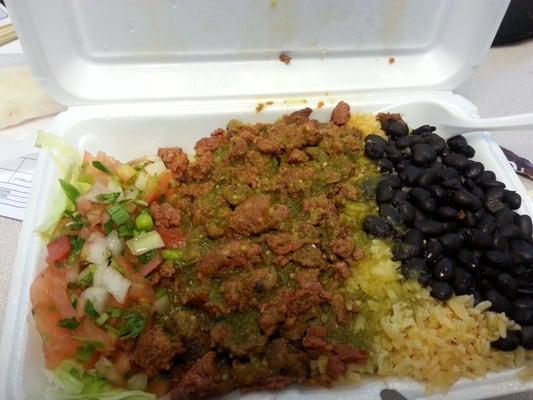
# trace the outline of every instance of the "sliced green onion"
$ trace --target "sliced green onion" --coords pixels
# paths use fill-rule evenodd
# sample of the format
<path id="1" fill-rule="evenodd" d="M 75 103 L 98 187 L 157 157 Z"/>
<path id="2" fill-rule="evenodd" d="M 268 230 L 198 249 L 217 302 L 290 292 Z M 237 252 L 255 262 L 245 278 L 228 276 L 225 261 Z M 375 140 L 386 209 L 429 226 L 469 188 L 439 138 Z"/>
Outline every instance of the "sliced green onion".
<path id="1" fill-rule="evenodd" d="M 96 320 L 96 323 L 101 326 L 102 325 L 110 318 L 110 315 L 106 313 L 102 313 Z"/>
<path id="2" fill-rule="evenodd" d="M 153 220 L 147 209 L 145 209 L 136 217 L 135 221 L 135 225 L 138 230 L 143 231 L 148 231 L 152 230 L 154 226 L 153 221 Z"/>
<path id="3" fill-rule="evenodd" d="M 151 250 L 161 248 L 165 245 L 160 235 L 155 231 L 149 231 L 151 232 L 143 233 L 135 238 L 130 239 L 126 242 L 132 254 L 138 256 L 146 253 Z"/>
<path id="4" fill-rule="evenodd" d="M 134 235 L 133 234 L 133 229 L 131 225 L 133 224 L 125 223 L 127 224 L 122 225 L 117 228 L 118 237 L 121 238 Z"/>
<path id="5" fill-rule="evenodd" d="M 82 271 L 80 273 L 78 276 L 78 282 L 83 285 L 86 286 L 90 286 L 92 285 L 94 272 L 96 271 L 96 265 L 92 264 L 91 264 Z"/>
<path id="6" fill-rule="evenodd" d="M 183 260 L 184 255 L 182 251 L 177 249 L 163 249 L 161 253 L 163 259 L 168 260 L 176 261 L 180 261 Z"/>
<path id="7" fill-rule="evenodd" d="M 123 311 L 123 310 L 117 307 L 110 307 L 107 309 L 107 313 L 113 318 L 117 318 L 121 316 Z"/>
<path id="8" fill-rule="evenodd" d="M 149 262 L 156 254 L 156 252 L 155 250 L 151 250 L 146 253 L 142 255 L 139 256 L 138 259 L 141 264 L 145 264 Z"/>
<path id="9" fill-rule="evenodd" d="M 122 205 L 118 204 L 109 208 L 107 211 L 109 215 L 115 224 L 120 225 L 122 225 L 127 222 L 129 218 L 129 213 Z"/>
<path id="10" fill-rule="evenodd" d="M 148 202 L 145 201 L 141 199 L 135 199 L 133 202 L 137 205 L 147 207 L 149 205 Z"/>
<path id="11" fill-rule="evenodd" d="M 121 193 L 119 192 L 112 192 L 110 193 L 104 193 L 96 195 L 96 200 L 101 203 L 114 203 L 119 197 Z"/>
<path id="12" fill-rule="evenodd" d="M 76 200 L 77 198 L 80 194 L 79 190 L 73 185 L 67 181 L 59 178 L 59 182 L 65 194 L 70 201 L 74 204 L 76 204 Z"/>
<path id="13" fill-rule="evenodd" d="M 111 171 L 101 162 L 97 160 L 96 160 L 92 162 L 93 167 L 94 167 L 103 172 L 107 174 L 111 174 Z"/>

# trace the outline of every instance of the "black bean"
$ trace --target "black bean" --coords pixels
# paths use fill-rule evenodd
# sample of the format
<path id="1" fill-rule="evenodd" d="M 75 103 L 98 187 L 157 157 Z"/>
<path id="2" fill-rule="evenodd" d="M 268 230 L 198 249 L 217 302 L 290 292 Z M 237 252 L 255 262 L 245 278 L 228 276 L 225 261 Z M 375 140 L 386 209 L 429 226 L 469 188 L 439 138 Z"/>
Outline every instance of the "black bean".
<path id="1" fill-rule="evenodd" d="M 404 170 L 399 173 L 399 175 L 402 180 L 406 186 L 414 186 L 418 178 L 422 171 L 422 169 L 416 166 L 412 165 L 408 165 Z"/>
<path id="2" fill-rule="evenodd" d="M 424 200 L 431 197 L 431 193 L 427 190 L 419 187 L 413 187 L 408 193 L 409 198 L 416 204 L 420 203 Z"/>
<path id="3" fill-rule="evenodd" d="M 429 187 L 429 191 L 431 194 L 440 204 L 447 203 L 448 199 L 447 193 L 446 192 L 441 186 L 437 185 L 432 185 Z"/>
<path id="4" fill-rule="evenodd" d="M 384 149 L 378 145 L 374 144 L 366 144 L 365 147 L 365 154 L 368 158 L 376 160 L 382 158 L 384 155 Z"/>
<path id="5" fill-rule="evenodd" d="M 498 210 L 495 214 L 497 226 L 500 227 L 514 222 L 515 218 L 515 216 L 517 220 L 518 218 L 517 214 L 508 208 L 504 206 L 501 210 Z"/>
<path id="6" fill-rule="evenodd" d="M 518 333 L 520 343 L 525 349 L 529 350 L 533 349 L 533 326 L 522 326 L 520 331 Z"/>
<path id="7" fill-rule="evenodd" d="M 427 217 L 423 211 L 418 208 L 415 207 L 415 216 L 414 221 L 420 221 L 427 220 Z"/>
<path id="8" fill-rule="evenodd" d="M 424 200 L 419 204 L 419 208 L 426 213 L 429 214 L 436 212 L 437 208 L 437 203 L 435 199 L 433 198 L 428 198 Z"/>
<path id="9" fill-rule="evenodd" d="M 450 280 L 453 276 L 455 263 L 452 259 L 448 258 L 442 258 L 435 264 L 432 270 L 432 274 L 436 279 L 445 281 Z"/>
<path id="10" fill-rule="evenodd" d="M 504 196 L 503 200 L 510 208 L 514 210 L 520 208 L 521 204 L 521 196 L 517 193 L 513 191 L 505 190 L 504 192 Z"/>
<path id="11" fill-rule="evenodd" d="M 527 308 L 515 308 L 512 314 L 512 319 L 519 324 L 524 325 L 532 325 L 533 323 L 533 309 Z"/>
<path id="12" fill-rule="evenodd" d="M 481 208 L 474 213 L 475 217 L 477 220 L 481 220 L 487 213 L 484 208 Z"/>
<path id="13" fill-rule="evenodd" d="M 392 201 L 395 202 L 402 201 L 406 201 L 408 198 L 408 193 L 401 190 L 396 190 L 394 192 Z"/>
<path id="14" fill-rule="evenodd" d="M 457 211 L 455 208 L 448 206 L 441 206 L 443 207 L 439 207 L 437 211 L 437 215 L 442 219 L 447 220 L 455 220 L 457 216 Z"/>
<path id="15" fill-rule="evenodd" d="M 402 275 L 408 279 L 415 279 L 423 286 L 427 286 L 431 280 L 431 276 L 429 272 L 425 268 L 425 260 L 418 258 L 413 258 L 402 263 L 401 269 Z"/>
<path id="16" fill-rule="evenodd" d="M 508 295 L 512 295 L 516 290 L 517 289 L 517 285 L 516 281 L 510 274 L 506 273 L 502 273 L 498 275 L 496 282 L 497 285 L 500 290 Z"/>
<path id="17" fill-rule="evenodd" d="M 497 291 L 493 289 L 488 289 L 490 290 L 485 291 L 485 298 L 492 303 L 491 310 L 498 312 L 505 312 L 509 317 L 513 309 L 511 303 L 508 298 Z"/>
<path id="18" fill-rule="evenodd" d="M 443 253 L 443 248 L 440 242 L 436 239 L 431 239 L 427 242 L 424 256 L 425 258 L 428 262 L 433 263 L 437 261 L 441 256 Z"/>
<path id="19" fill-rule="evenodd" d="M 495 233 L 492 242 L 492 246 L 494 250 L 496 250 L 504 252 L 508 252 L 509 250 L 509 243 L 507 239 L 497 233 Z"/>
<path id="20" fill-rule="evenodd" d="M 501 274 L 501 270 L 492 266 L 484 265 L 483 267 L 482 274 L 480 274 L 484 277 L 487 277 L 491 279 L 492 280 L 497 280 L 499 275 Z"/>
<path id="21" fill-rule="evenodd" d="M 481 292 L 479 290 L 475 289 L 474 289 L 468 294 L 472 295 L 474 301 L 474 305 L 476 305 L 483 301 L 483 297 Z"/>
<path id="22" fill-rule="evenodd" d="M 397 163 L 396 163 L 395 167 L 396 171 L 400 172 L 405 170 L 408 167 L 406 166 L 412 165 L 412 164 L 409 159 L 405 158 Z"/>
<path id="23" fill-rule="evenodd" d="M 394 189 L 401 189 L 402 185 L 402 181 L 401 180 L 397 175 L 392 174 L 388 174 L 386 175 L 385 175 L 381 178 L 379 183 L 382 184 L 389 186 Z"/>
<path id="24" fill-rule="evenodd" d="M 395 147 L 391 145 L 389 145 L 385 147 L 385 153 L 388 159 L 394 163 L 396 163 L 403 159 L 403 156 L 400 150 Z"/>
<path id="25" fill-rule="evenodd" d="M 492 265 L 501 268 L 505 268 L 511 266 L 512 260 L 510 254 L 508 253 L 496 250 L 488 250 L 484 255 L 484 259 Z"/>
<path id="26" fill-rule="evenodd" d="M 387 221 L 391 226 L 396 227 L 400 225 L 403 221 L 402 217 L 394 207 L 390 204 L 382 204 L 380 207 L 379 211 L 379 215 Z"/>
<path id="27" fill-rule="evenodd" d="M 376 202 L 379 204 L 392 202 L 394 191 L 391 187 L 384 183 L 379 183 L 376 189 Z"/>
<path id="28" fill-rule="evenodd" d="M 502 183 L 502 182 L 495 180 L 486 180 L 488 181 L 484 181 L 478 182 L 481 187 L 485 189 L 494 188 L 505 188 L 505 184 Z"/>
<path id="29" fill-rule="evenodd" d="M 382 128 L 388 136 L 395 138 L 403 137 L 407 135 L 409 131 L 407 124 L 401 119 L 395 120 L 389 119 L 381 124 Z"/>
<path id="30" fill-rule="evenodd" d="M 427 187 L 434 183 L 437 177 L 438 177 L 439 169 L 434 167 L 430 167 L 422 171 L 417 180 L 417 185 L 421 187 Z"/>
<path id="31" fill-rule="evenodd" d="M 386 147 L 388 144 L 387 140 L 381 136 L 374 134 L 370 134 L 366 136 L 365 136 L 364 140 L 365 144 L 377 144 L 381 146 Z"/>
<path id="32" fill-rule="evenodd" d="M 448 233 L 439 238 L 444 250 L 450 252 L 454 252 L 461 248 L 463 244 L 463 239 L 460 234 L 454 233 Z"/>
<path id="33" fill-rule="evenodd" d="M 494 172 L 492 171 L 488 171 L 486 170 L 481 174 L 479 178 L 478 177 L 476 181 L 480 186 L 483 182 L 490 181 L 494 181 L 496 180 L 496 176 Z"/>
<path id="34" fill-rule="evenodd" d="M 460 265 L 461 265 L 471 272 L 478 272 L 481 268 L 480 260 L 477 254 L 470 250 L 464 248 L 459 251 L 457 258 Z"/>
<path id="35" fill-rule="evenodd" d="M 518 294 L 520 295 L 529 296 L 533 296 L 533 286 L 529 285 L 525 286 L 520 286 L 517 290 Z"/>
<path id="36" fill-rule="evenodd" d="M 477 226 L 477 219 L 474 213 L 470 211 L 466 211 L 464 214 L 463 224 L 467 227 L 471 228 Z"/>
<path id="37" fill-rule="evenodd" d="M 513 301 L 513 306 L 516 308 L 526 308 L 533 309 L 533 298 L 522 297 L 514 300 Z"/>
<path id="38" fill-rule="evenodd" d="M 417 144 L 412 146 L 411 150 L 413 155 L 413 159 L 414 163 L 420 165 L 424 165 L 432 162 L 436 160 L 437 154 L 433 148 L 427 144 L 423 143 L 424 144 Z"/>
<path id="39" fill-rule="evenodd" d="M 455 151 L 460 154 L 468 158 L 472 158 L 475 154 L 475 149 L 471 146 L 467 145 L 466 147 L 460 149 L 456 149 Z"/>
<path id="40" fill-rule="evenodd" d="M 495 199 L 502 200 L 504 196 L 504 189 L 503 189 L 499 187 L 493 187 L 486 190 L 485 195 L 486 200 L 493 200 Z"/>
<path id="41" fill-rule="evenodd" d="M 501 210 L 502 210 L 506 207 L 505 206 L 501 200 L 495 199 L 491 199 L 493 200 L 486 200 L 484 204 L 487 209 L 492 213 L 494 214 Z"/>
<path id="42" fill-rule="evenodd" d="M 463 174 L 464 177 L 467 178 L 472 179 L 476 179 L 480 177 L 484 170 L 484 167 L 482 163 L 478 162 L 472 162 Z"/>
<path id="43" fill-rule="evenodd" d="M 476 282 L 476 283 L 480 290 L 485 291 L 490 289 L 494 289 L 494 285 L 493 285 L 492 281 L 486 278 L 478 278 Z"/>
<path id="44" fill-rule="evenodd" d="M 411 223 L 414 219 L 415 215 L 415 210 L 414 206 L 409 203 L 408 201 L 404 200 L 394 200 L 393 205 L 400 216 L 403 222 L 407 223 Z"/>
<path id="45" fill-rule="evenodd" d="M 445 233 L 457 231 L 458 227 L 459 228 L 457 223 L 455 222 L 447 221 L 442 223 L 443 227 L 443 234 Z"/>
<path id="46" fill-rule="evenodd" d="M 432 220 L 423 219 L 421 220 L 416 220 L 414 224 L 416 228 L 426 235 L 432 237 L 439 236 L 446 232 L 446 224 Z"/>
<path id="47" fill-rule="evenodd" d="M 431 133 L 427 134 L 423 137 L 424 143 L 430 146 L 434 149 L 437 154 L 441 154 L 446 148 L 446 142 L 439 136 L 435 134 Z"/>
<path id="48" fill-rule="evenodd" d="M 522 232 L 520 228 L 517 225 L 513 224 L 506 224 L 500 228 L 499 233 L 501 235 L 505 238 L 509 240 L 516 239 L 520 238 L 522 236 Z"/>
<path id="49" fill-rule="evenodd" d="M 363 223 L 363 227 L 366 232 L 377 237 L 384 237 L 392 235 L 392 229 L 386 220 L 377 216 L 371 215 L 366 217 Z"/>
<path id="50" fill-rule="evenodd" d="M 431 296 L 435 298 L 440 300 L 445 301 L 452 297 L 453 293 L 453 289 L 452 288 L 448 283 L 440 281 L 433 281 L 431 284 L 431 290 L 430 292 Z"/>
<path id="51" fill-rule="evenodd" d="M 444 181 L 449 180 L 460 180 L 460 175 L 458 171 L 454 168 L 450 167 L 444 167 L 440 169 L 439 174 L 440 179 Z"/>
<path id="52" fill-rule="evenodd" d="M 533 229 L 532 220 L 530 216 L 528 215 L 520 215 L 518 218 L 518 225 L 521 231 L 523 239 L 524 238 L 529 238 L 531 237 L 533 233 Z"/>
<path id="53" fill-rule="evenodd" d="M 452 152 L 447 152 L 442 154 L 442 163 L 450 167 L 457 169 L 458 171 L 462 171 L 466 170 L 469 166 L 469 160 L 465 156 Z"/>
<path id="54" fill-rule="evenodd" d="M 412 130 L 411 134 L 413 135 L 417 135 L 428 132 L 432 132 L 435 131 L 436 128 L 433 126 L 427 125 L 423 125 L 413 130 Z"/>
<path id="55" fill-rule="evenodd" d="M 478 225 L 478 228 L 483 232 L 487 232 L 485 233 L 492 234 L 497 228 L 496 221 L 494 217 L 492 215 L 486 214 L 481 219 Z"/>
<path id="56" fill-rule="evenodd" d="M 392 172 L 394 168 L 393 162 L 387 159 L 383 158 L 384 159 L 379 159 L 377 162 L 377 164 L 381 173 L 388 172 Z"/>
<path id="57" fill-rule="evenodd" d="M 514 262 L 521 263 L 531 263 L 533 260 L 533 246 L 529 243 L 523 240 L 516 240 L 511 243 L 511 255 Z"/>
<path id="58" fill-rule="evenodd" d="M 469 192 L 465 190 L 458 190 L 453 192 L 452 196 L 452 200 L 454 204 L 455 204 L 461 208 L 467 209 L 475 211 L 482 207 L 482 201 L 474 195 Z"/>
<path id="59" fill-rule="evenodd" d="M 457 136 L 452 137 L 447 140 L 447 144 L 452 150 L 461 149 L 467 146 L 468 144 L 465 138 L 461 135 L 457 135 Z"/>
<path id="60" fill-rule="evenodd" d="M 459 267 L 454 267 L 454 274 L 453 283 L 454 289 L 457 295 L 462 295 L 470 293 L 474 287 L 474 279 L 473 275 L 468 272 L 464 269 Z"/>
<path id="61" fill-rule="evenodd" d="M 462 188 L 462 185 L 460 179 L 449 179 L 451 180 L 446 180 L 442 181 L 441 185 L 445 188 L 449 190 L 458 190 Z"/>
<path id="62" fill-rule="evenodd" d="M 491 343 L 491 347 L 498 350 L 507 352 L 516 350 L 518 346 L 519 342 L 519 338 L 517 332 L 508 330 L 505 338 L 501 337 Z"/>
<path id="63" fill-rule="evenodd" d="M 474 249 L 483 250 L 489 249 L 492 245 L 492 237 L 488 233 L 475 229 L 471 229 L 469 234 L 465 239 L 468 245 Z"/>
<path id="64" fill-rule="evenodd" d="M 395 146 L 399 149 L 401 150 L 406 148 L 411 145 L 410 140 L 410 136 L 402 136 L 404 137 L 399 137 L 395 142 Z"/>

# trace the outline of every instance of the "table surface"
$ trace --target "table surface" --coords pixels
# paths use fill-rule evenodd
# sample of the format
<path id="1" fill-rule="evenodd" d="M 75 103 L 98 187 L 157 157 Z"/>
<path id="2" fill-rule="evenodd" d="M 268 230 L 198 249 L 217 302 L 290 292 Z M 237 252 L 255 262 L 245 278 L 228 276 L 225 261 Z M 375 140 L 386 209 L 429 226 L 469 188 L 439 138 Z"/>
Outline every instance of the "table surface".
<path id="1" fill-rule="evenodd" d="M 455 91 L 471 101 L 478 107 L 481 116 L 495 116 L 529 112 L 533 112 L 533 50 L 533 40 L 510 46 L 492 48 L 483 64 L 478 67 L 471 79 Z M 0 217 L 0 328 L 2 325 L 6 307 L 10 275 L 15 259 L 18 238 L 22 223 L 8 218 Z M 493 136 L 497 143 L 527 158 L 533 158 L 533 140 L 528 139 L 532 132 L 520 131 L 509 133 L 494 133 Z M 22 135 L 32 135 L 36 130 L 46 126 L 48 120 L 44 119 L 21 125 L 13 129 L 0 131 L 0 137 L 10 140 L 15 140 Z M 533 399 L 533 393 L 512 396 L 514 400 Z M 528 190 L 533 190 L 533 183 L 522 179 Z M 19 151 L 24 151 L 24 144 L 20 148 L 14 147 Z M 8 158 L 1 154 L 3 159 Z M 12 48 L 17 49 L 15 44 Z"/>

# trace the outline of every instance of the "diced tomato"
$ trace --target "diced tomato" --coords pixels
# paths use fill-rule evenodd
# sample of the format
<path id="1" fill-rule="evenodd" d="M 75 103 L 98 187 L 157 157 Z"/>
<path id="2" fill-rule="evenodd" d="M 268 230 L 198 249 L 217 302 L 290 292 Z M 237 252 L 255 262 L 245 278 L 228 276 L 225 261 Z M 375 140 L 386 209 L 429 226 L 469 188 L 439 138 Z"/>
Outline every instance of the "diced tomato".
<path id="1" fill-rule="evenodd" d="M 76 334 L 84 339 L 101 342 L 102 348 L 100 349 L 102 353 L 107 353 L 111 352 L 114 348 L 116 342 L 116 338 L 115 336 L 96 326 L 93 321 L 87 318 L 84 318 L 79 326 L 76 330 Z"/>
<path id="2" fill-rule="evenodd" d="M 149 203 L 153 202 L 158 200 L 167 189 L 170 183 L 172 176 L 171 170 L 166 170 L 155 176 L 149 176 L 147 181 L 143 195 L 143 199 Z"/>
<path id="3" fill-rule="evenodd" d="M 118 374 L 122 376 L 126 375 L 131 369 L 131 365 L 130 358 L 127 354 L 121 351 L 117 351 L 119 352 L 116 352 L 112 360 L 112 362 Z"/>
<path id="4" fill-rule="evenodd" d="M 161 227 L 156 229 L 161 237 L 166 247 L 175 248 L 180 246 L 184 244 L 186 239 L 185 235 L 181 233 L 179 229 L 175 228 L 167 228 Z"/>
<path id="5" fill-rule="evenodd" d="M 158 252 L 150 261 L 145 264 L 140 266 L 138 270 L 140 274 L 144 277 L 145 277 L 158 267 L 162 260 L 160 253 Z"/>
<path id="6" fill-rule="evenodd" d="M 158 200 L 162 193 L 161 192 L 156 177 L 152 176 L 148 177 L 144 192 L 143 193 L 143 199 L 149 203 L 151 203 L 154 201 Z"/>
<path id="7" fill-rule="evenodd" d="M 166 170 L 162 172 L 157 175 L 158 183 L 160 192 L 163 193 L 167 190 L 170 183 L 172 177 L 172 173 L 170 170 L 166 169 Z"/>
<path id="8" fill-rule="evenodd" d="M 47 245 L 47 249 L 48 255 L 46 260 L 48 264 L 53 265 L 58 261 L 64 261 L 70 253 L 71 249 L 71 244 L 68 236 L 64 235 L 57 238 L 51 242 Z"/>
<path id="9" fill-rule="evenodd" d="M 133 301 L 145 300 L 151 302 L 155 301 L 155 296 L 154 291 L 151 285 L 141 274 L 136 272 L 131 264 L 126 257 L 122 256 L 117 256 L 116 259 L 117 263 L 123 268 L 124 274 L 129 280 L 133 282 L 128 293 L 128 300 Z"/>

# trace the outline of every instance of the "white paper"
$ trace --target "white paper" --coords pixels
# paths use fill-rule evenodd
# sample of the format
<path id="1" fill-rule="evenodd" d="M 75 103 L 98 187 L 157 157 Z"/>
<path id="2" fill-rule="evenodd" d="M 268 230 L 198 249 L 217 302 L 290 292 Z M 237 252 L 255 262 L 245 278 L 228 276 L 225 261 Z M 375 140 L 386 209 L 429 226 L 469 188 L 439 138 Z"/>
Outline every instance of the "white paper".
<path id="1" fill-rule="evenodd" d="M 0 215 L 6 217 L 22 220 L 24 216 L 25 210 L 30 198 L 31 188 L 36 167 L 37 161 L 37 153 L 30 154 L 6 161 L 0 162 Z"/>

